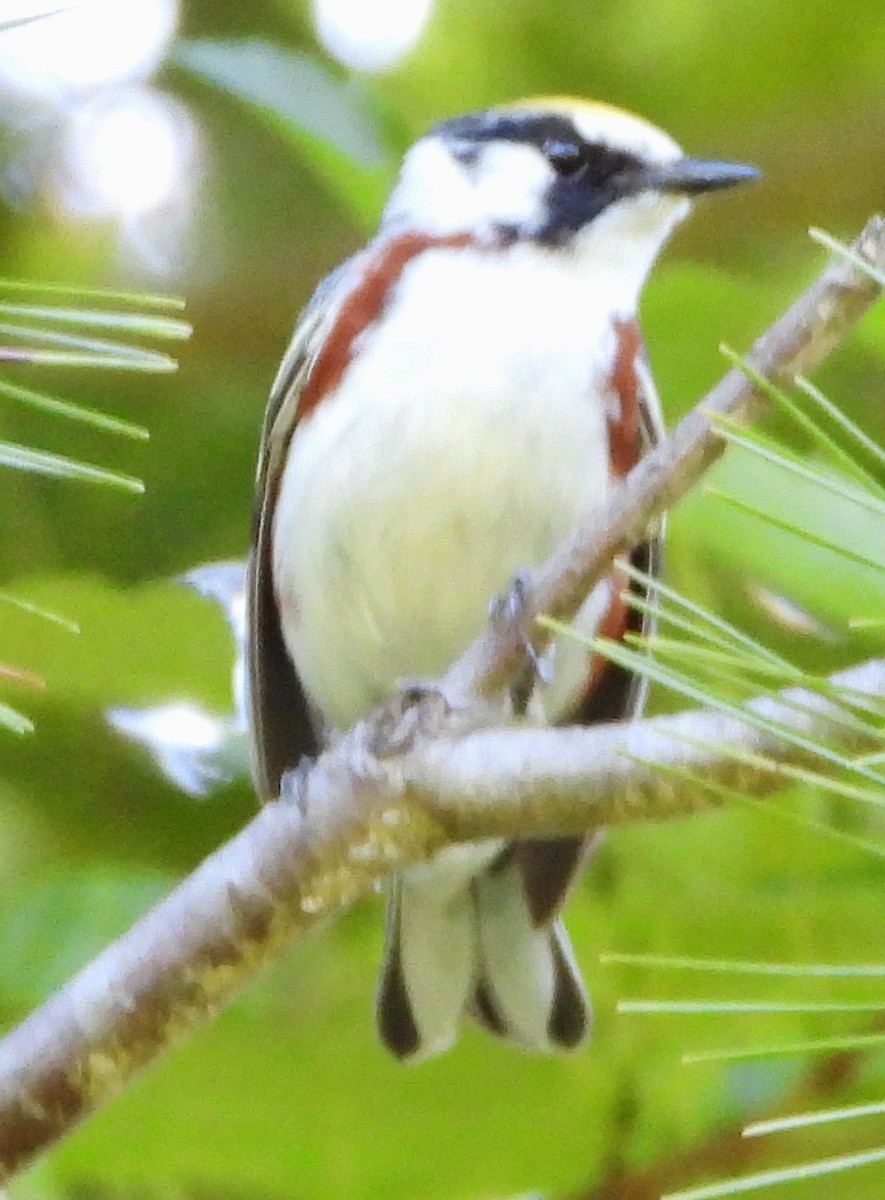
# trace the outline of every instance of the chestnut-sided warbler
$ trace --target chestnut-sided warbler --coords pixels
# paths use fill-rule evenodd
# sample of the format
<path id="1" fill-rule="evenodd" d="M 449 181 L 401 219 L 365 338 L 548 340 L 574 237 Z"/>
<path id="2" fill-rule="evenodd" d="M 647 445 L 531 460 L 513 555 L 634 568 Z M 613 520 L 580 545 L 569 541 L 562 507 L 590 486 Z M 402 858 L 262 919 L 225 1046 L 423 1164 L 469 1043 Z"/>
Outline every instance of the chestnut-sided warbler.
<path id="1" fill-rule="evenodd" d="M 516 572 L 539 562 L 591 512 L 661 434 L 661 420 L 635 320 L 640 289 L 664 241 L 690 209 L 689 195 L 732 185 L 757 174 L 747 165 L 687 159 L 668 135 L 636 116 L 605 105 L 570 99 L 538 99 L 445 120 L 409 149 L 374 240 L 323 281 L 296 328 L 272 389 L 259 452 L 257 524 L 248 584 L 249 687 L 257 787 L 264 800 L 277 796 L 282 774 L 321 746 L 328 731 L 346 728 L 394 692 L 400 679 L 439 675 L 482 629 L 492 598 L 504 591 Z M 548 1052 L 577 1045 L 589 1030 L 589 1006 L 558 913 L 586 849 L 578 839 L 554 839 L 456 847 L 397 879 L 389 906 L 387 948 L 378 997 L 379 1030 L 388 1047 L 401 1057 L 434 1054 L 451 1044 L 463 1014 L 525 1047 Z M 581 723 L 634 716 L 644 703 L 643 687 L 572 642 L 560 638 L 522 711 L 527 719 Z M 619 637 L 636 622 L 622 596 L 624 581 L 612 579 L 595 588 L 576 619 L 578 629 Z M 655 571 L 659 537 L 637 550 L 636 561 Z"/>

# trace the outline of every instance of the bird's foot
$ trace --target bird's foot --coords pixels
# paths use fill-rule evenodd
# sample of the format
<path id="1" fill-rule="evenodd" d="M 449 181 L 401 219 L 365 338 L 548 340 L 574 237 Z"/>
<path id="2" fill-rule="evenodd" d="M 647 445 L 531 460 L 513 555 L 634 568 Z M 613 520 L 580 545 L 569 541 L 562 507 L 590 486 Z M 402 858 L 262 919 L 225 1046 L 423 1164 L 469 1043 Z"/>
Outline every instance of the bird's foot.
<path id="1" fill-rule="evenodd" d="M 302 816 L 306 814 L 307 802 L 307 782 L 316 761 L 315 757 L 303 756 L 295 767 L 285 772 L 282 777 L 280 784 L 279 801 L 296 807 Z"/>
<path id="2" fill-rule="evenodd" d="M 396 693 L 385 709 L 381 721 L 374 725 L 372 750 L 379 757 L 403 752 L 422 736 L 432 736 L 451 711 L 449 702 L 436 681 L 415 677 L 401 680 L 398 684 Z"/>
<path id="3" fill-rule="evenodd" d="M 529 633 L 531 576 L 527 570 L 519 570 L 514 576 L 507 592 L 494 598 L 490 605 L 489 615 L 493 622 L 515 632 L 521 643 L 528 659 L 526 677 L 514 691 L 514 705 L 517 711 L 524 711 L 535 679 L 544 684 L 550 684 L 552 676 L 552 668 L 549 658 L 538 653 Z"/>

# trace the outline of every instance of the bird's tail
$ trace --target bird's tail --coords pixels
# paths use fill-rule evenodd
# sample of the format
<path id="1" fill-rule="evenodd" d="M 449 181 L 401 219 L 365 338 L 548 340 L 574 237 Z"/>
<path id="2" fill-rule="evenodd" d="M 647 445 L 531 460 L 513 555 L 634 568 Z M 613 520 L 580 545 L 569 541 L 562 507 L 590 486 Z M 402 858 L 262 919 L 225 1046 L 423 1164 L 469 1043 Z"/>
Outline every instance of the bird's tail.
<path id="1" fill-rule="evenodd" d="M 378 994 L 378 1025 L 384 1042 L 398 1058 L 421 1059 L 444 1051 L 455 1040 L 462 1017 L 468 1013 L 495 1034 L 535 1051 L 550 1053 L 573 1048 L 585 1040 L 591 1024 L 590 1006 L 563 926 L 558 921 L 539 927 L 533 923 L 518 861 L 505 857 L 447 896 L 426 877 L 400 880 L 389 903 L 386 956 Z"/>

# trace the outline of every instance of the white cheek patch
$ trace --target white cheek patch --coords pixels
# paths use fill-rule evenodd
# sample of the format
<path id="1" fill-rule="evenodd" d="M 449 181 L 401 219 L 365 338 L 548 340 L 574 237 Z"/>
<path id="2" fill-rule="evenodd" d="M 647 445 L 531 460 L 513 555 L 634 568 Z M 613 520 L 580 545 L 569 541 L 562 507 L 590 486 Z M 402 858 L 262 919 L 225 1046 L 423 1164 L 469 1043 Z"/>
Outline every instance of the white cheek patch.
<path id="1" fill-rule="evenodd" d="M 398 181 L 385 209 L 381 228 L 400 225 L 432 235 L 444 235 L 472 228 L 477 209 L 472 182 L 464 165 L 453 158 L 441 141 L 434 137 L 418 141 L 405 156 Z"/>
<path id="2" fill-rule="evenodd" d="M 490 142 L 479 146 L 475 161 L 460 161 L 438 138 L 428 138 L 417 143 L 405 158 L 399 181 L 385 211 L 383 227 L 401 224 L 436 237 L 469 230 L 481 236 L 504 224 L 527 229 L 543 217 L 545 194 L 554 173 L 537 149 L 526 144 Z"/>
<path id="3" fill-rule="evenodd" d="M 493 142 L 482 148 L 474 169 L 476 176 L 476 196 L 482 213 L 488 214 L 496 225 L 513 225 L 522 229 L 531 228 L 543 222 L 545 207 L 544 198 L 554 178 L 553 170 L 535 147 L 524 143 Z"/>

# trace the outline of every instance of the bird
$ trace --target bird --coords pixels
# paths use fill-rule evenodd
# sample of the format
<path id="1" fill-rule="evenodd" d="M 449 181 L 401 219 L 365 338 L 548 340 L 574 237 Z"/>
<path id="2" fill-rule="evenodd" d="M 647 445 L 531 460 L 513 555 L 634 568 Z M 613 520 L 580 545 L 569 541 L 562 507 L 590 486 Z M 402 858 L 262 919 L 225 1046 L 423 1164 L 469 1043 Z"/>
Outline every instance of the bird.
<path id="1" fill-rule="evenodd" d="M 591 100 L 546 96 L 450 117 L 437 124 L 408 149 L 373 239 L 321 282 L 297 324 L 271 390 L 259 448 L 254 526 L 247 581 L 247 677 L 254 778 L 262 801 L 278 797 L 282 776 L 397 692 L 402 680 L 437 677 L 484 627 L 491 603 L 591 515 L 662 435 L 662 418 L 636 317 L 640 293 L 659 252 L 698 194 L 745 182 L 759 173 L 747 164 L 688 158 L 669 135 L 638 115 Z M 592 1025 L 591 1006 L 559 915 L 588 851 L 583 838 L 550 838 L 453 846 L 396 878 L 388 902 L 385 951 L 375 1007 L 381 1040 L 401 1060 L 421 1060 L 451 1047 L 466 1016 L 524 1050 L 552 1053 L 581 1045 Z M 559 638 L 545 654 L 528 695 L 514 696 L 514 721 L 580 725 L 639 716 L 645 701 L 644 682 L 606 663 L 575 639 Z M 574 621 L 580 632 L 618 638 L 649 625 L 630 603 L 625 575 L 616 573 L 593 590 Z M 653 579 L 660 569 L 660 528 L 633 552 L 633 562 Z"/>

